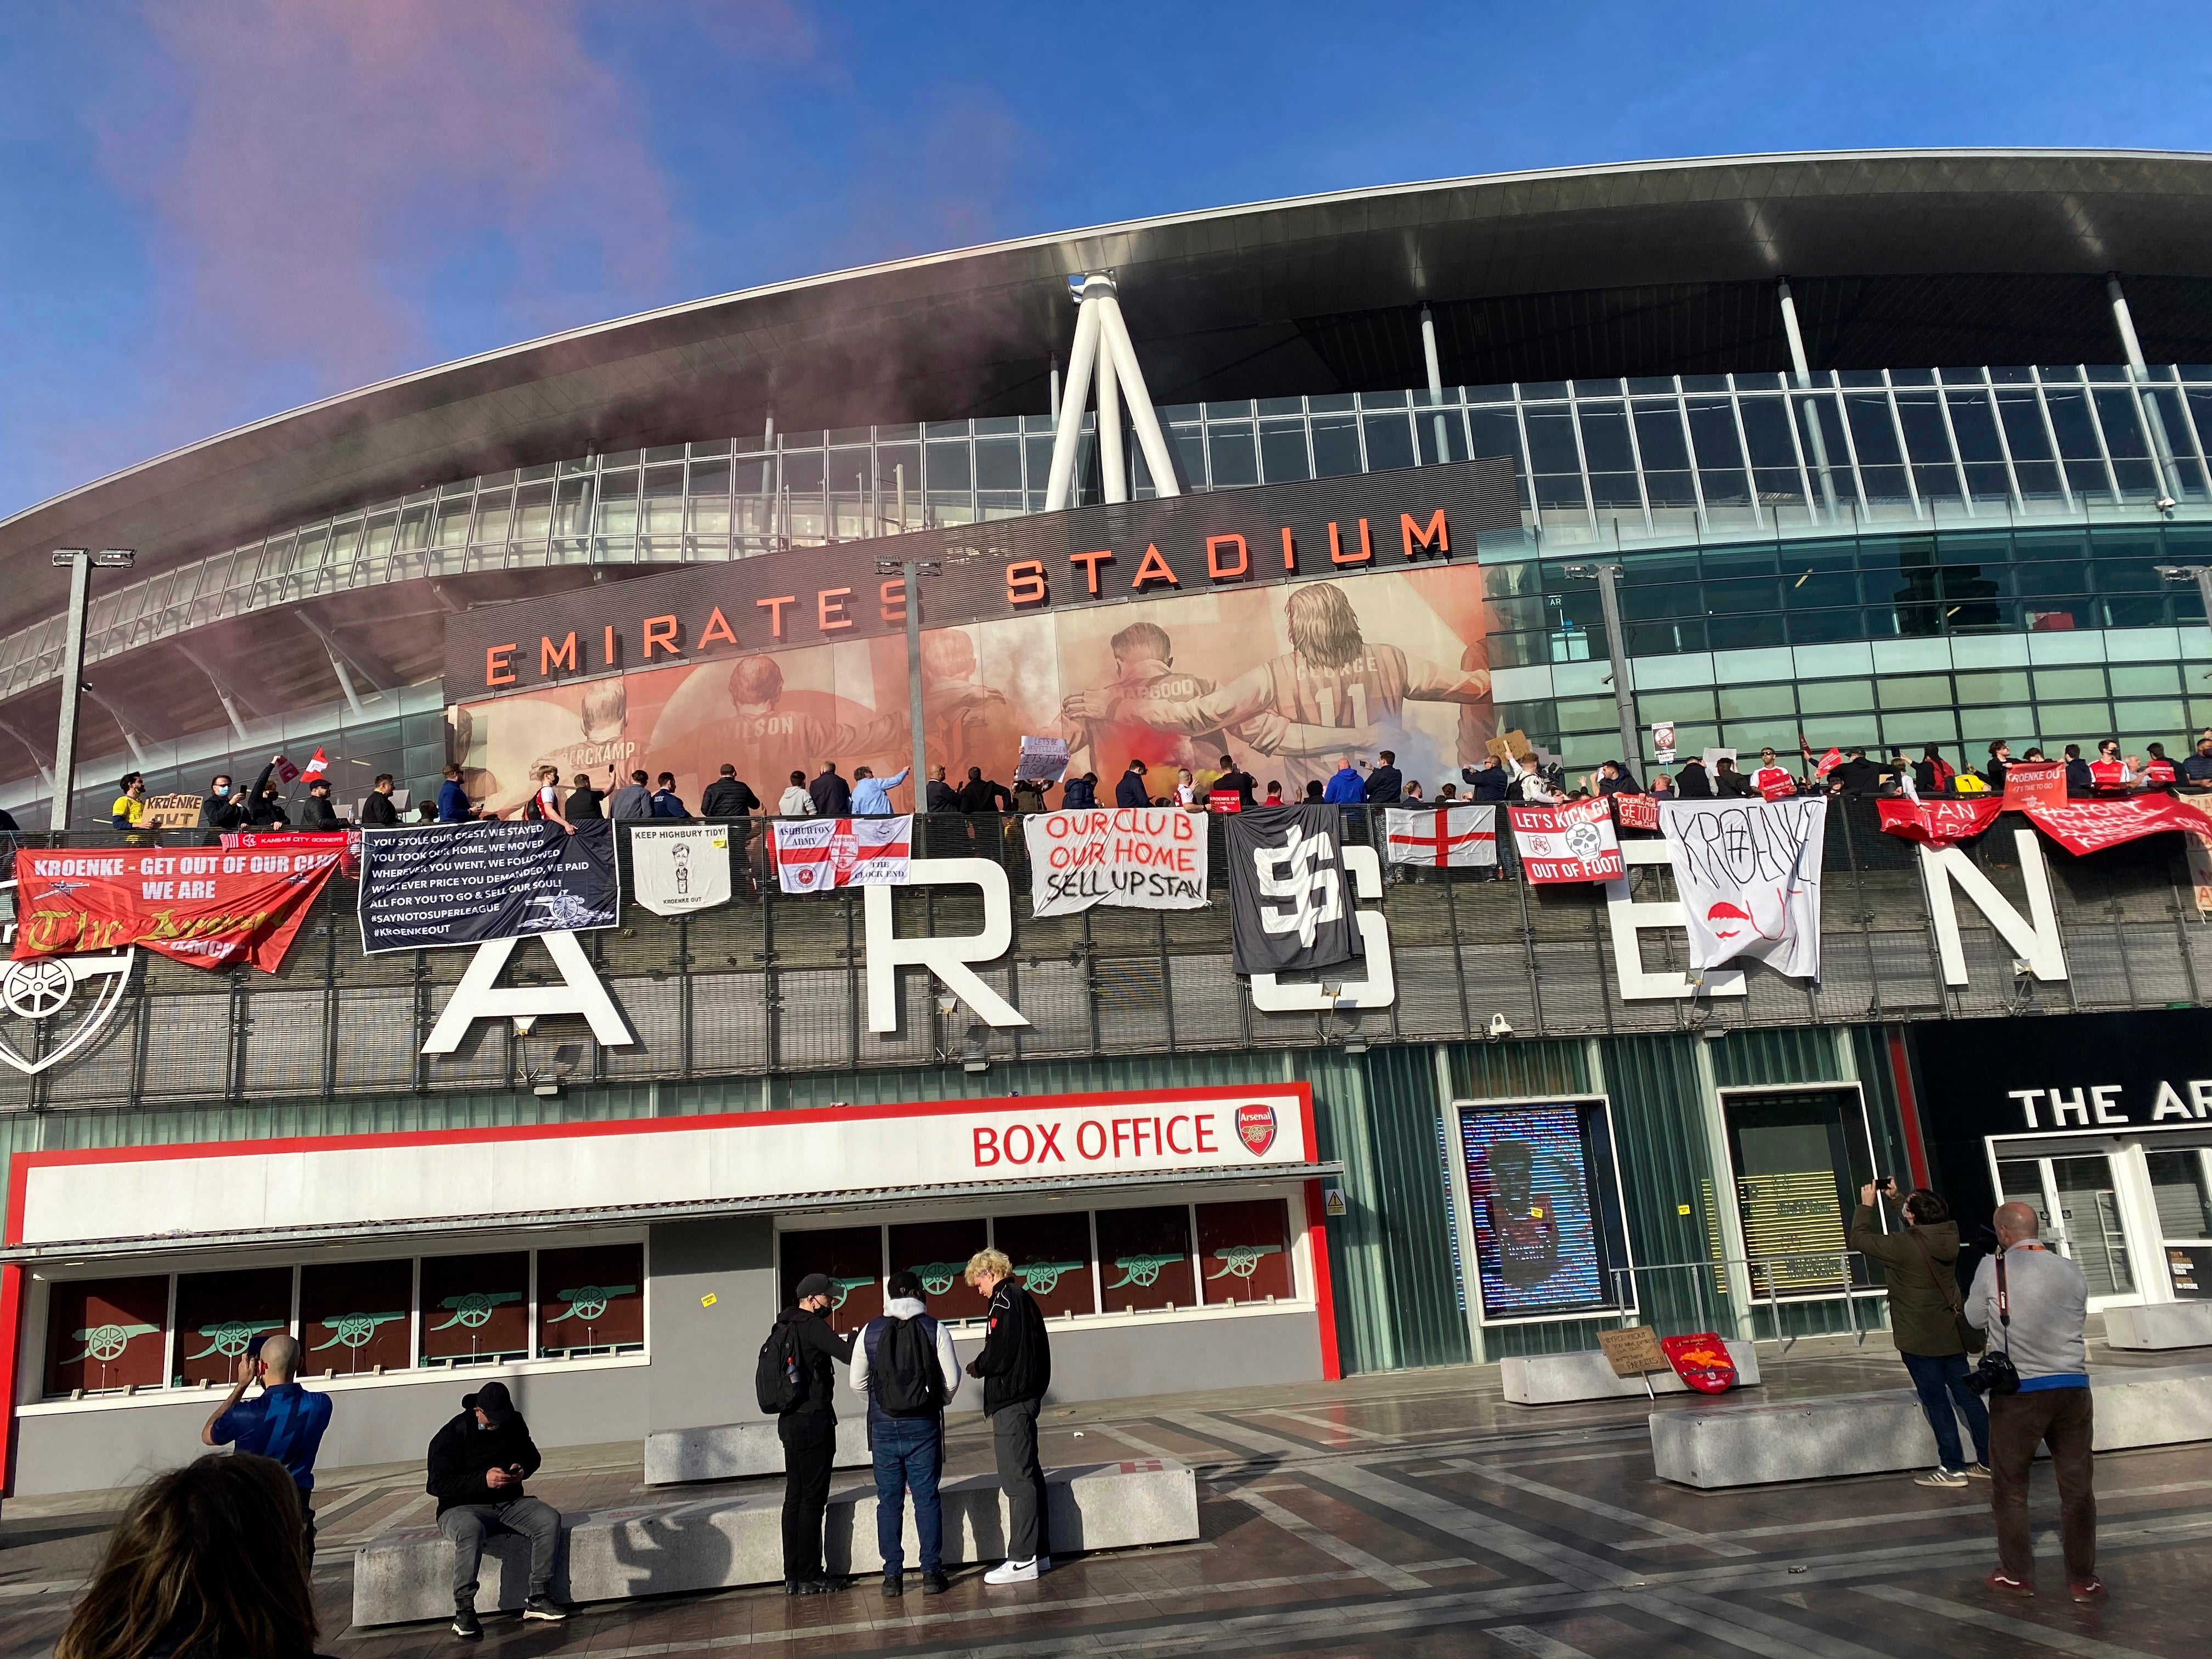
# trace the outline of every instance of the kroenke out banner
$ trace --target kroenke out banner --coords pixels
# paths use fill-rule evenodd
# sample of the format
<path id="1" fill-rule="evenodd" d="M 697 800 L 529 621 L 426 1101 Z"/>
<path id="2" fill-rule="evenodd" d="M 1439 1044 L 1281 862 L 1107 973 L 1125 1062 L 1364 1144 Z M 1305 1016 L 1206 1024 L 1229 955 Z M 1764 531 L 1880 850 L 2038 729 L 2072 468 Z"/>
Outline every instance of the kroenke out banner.
<path id="1" fill-rule="evenodd" d="M 17 856 L 15 958 L 119 951 L 137 945 L 208 970 L 243 963 L 274 973 L 317 896 L 338 866 L 344 848 L 326 844 L 292 848 L 130 848 L 21 851 Z"/>
<path id="2" fill-rule="evenodd" d="M 465 789 L 477 805 L 507 811 L 526 800 L 537 763 L 595 778 L 667 770 L 691 801 L 725 762 L 772 800 L 794 769 L 811 778 L 825 758 L 896 773 L 911 758 L 902 582 L 875 573 L 878 558 L 928 557 L 944 568 L 922 583 L 923 740 L 928 762 L 1008 781 L 1028 739 L 1067 744 L 1069 775 L 1114 779 L 1140 759 L 1153 799 L 1172 792 L 1179 767 L 1214 770 L 1224 751 L 1293 796 L 1334 771 L 1340 753 L 1392 748 L 1409 776 L 1443 776 L 1480 762 L 1493 731 L 1477 535 L 1519 525 L 1510 464 L 1486 461 L 1097 507 L 680 569 L 538 599 L 475 609 L 448 619 L 447 683 Z"/>
<path id="3" fill-rule="evenodd" d="M 365 832 L 358 915 L 365 953 L 463 945 L 550 933 L 611 927 L 617 922 L 619 892 L 611 821 L 581 820 L 571 834 L 556 823 L 523 818 Z"/>

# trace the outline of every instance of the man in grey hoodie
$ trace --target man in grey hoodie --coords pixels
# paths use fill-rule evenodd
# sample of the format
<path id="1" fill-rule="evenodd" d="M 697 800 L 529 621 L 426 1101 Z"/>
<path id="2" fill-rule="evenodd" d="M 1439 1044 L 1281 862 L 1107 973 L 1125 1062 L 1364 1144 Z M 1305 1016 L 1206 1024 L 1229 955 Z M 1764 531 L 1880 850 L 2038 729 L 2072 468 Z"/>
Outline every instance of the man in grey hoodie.
<path id="1" fill-rule="evenodd" d="M 921 1281 L 913 1271 L 904 1269 L 890 1276 L 885 1313 L 865 1325 L 853 1347 L 851 1383 L 868 1395 L 868 1432 L 878 1498 L 877 1522 L 886 1600 L 902 1595 L 902 1512 L 906 1493 L 911 1490 L 916 1516 L 920 1563 L 925 1594 L 941 1594 L 949 1587 L 942 1565 L 942 1510 L 938 1490 L 943 1460 L 943 1407 L 957 1391 L 961 1373 L 948 1330 L 927 1312 Z"/>
<path id="2" fill-rule="evenodd" d="M 2037 1212 L 2027 1205 L 2008 1201 L 1992 1217 L 2000 1252 L 1979 1264 L 1963 1311 L 1970 1322 L 1989 1333 L 1991 1348 L 2008 1353 L 2021 1379 L 2017 1394 L 1994 1395 L 1990 1403 L 1990 1458 L 1999 1564 L 1987 1581 L 1992 1588 L 2024 1596 L 2033 1595 L 2033 1563 L 2027 1504 L 2030 1468 L 2039 1443 L 2049 1443 L 2060 1500 L 2060 1534 L 2072 1600 L 2087 1603 L 2106 1593 L 2095 1572 L 2096 1518 L 2093 1480 L 2093 1409 L 2085 1357 L 2086 1281 L 2079 1267 L 2040 1243 Z"/>

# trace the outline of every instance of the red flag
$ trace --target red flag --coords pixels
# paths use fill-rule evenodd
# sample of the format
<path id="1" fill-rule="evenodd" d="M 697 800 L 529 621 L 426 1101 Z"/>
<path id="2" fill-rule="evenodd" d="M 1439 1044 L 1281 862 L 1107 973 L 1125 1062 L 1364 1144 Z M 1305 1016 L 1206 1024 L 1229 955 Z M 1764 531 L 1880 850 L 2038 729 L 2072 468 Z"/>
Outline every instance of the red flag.
<path id="1" fill-rule="evenodd" d="M 324 749 L 319 746 L 310 761 L 301 772 L 300 775 L 311 783 L 317 779 L 327 775 L 328 763 Z"/>

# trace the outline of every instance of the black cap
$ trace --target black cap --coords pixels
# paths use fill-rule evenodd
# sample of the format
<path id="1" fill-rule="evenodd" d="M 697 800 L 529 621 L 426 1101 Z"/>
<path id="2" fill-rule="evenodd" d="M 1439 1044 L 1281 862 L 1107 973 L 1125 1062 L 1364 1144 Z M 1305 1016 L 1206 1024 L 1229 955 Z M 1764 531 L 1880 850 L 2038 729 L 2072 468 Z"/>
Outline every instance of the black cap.
<path id="1" fill-rule="evenodd" d="M 506 1384 L 497 1381 L 491 1381 L 462 1400 L 464 1409 L 482 1411 L 491 1426 L 500 1426 L 511 1420 L 517 1415 Z"/>
<path id="2" fill-rule="evenodd" d="M 795 1299 L 801 1303 L 815 1296 L 835 1297 L 836 1286 L 834 1281 L 825 1274 L 816 1273 L 801 1277 L 795 1288 Z"/>

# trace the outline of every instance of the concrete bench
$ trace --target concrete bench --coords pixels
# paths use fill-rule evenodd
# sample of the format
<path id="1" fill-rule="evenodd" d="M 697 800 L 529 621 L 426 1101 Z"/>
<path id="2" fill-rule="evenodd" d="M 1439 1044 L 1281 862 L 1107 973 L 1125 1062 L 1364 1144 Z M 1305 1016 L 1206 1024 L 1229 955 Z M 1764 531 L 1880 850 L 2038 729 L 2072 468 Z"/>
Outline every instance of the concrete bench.
<path id="1" fill-rule="evenodd" d="M 551 1592 L 560 1600 L 590 1602 L 777 1582 L 782 1576 L 779 1492 L 755 1489 L 563 1516 L 563 1544 Z M 1190 1468 L 1155 1459 L 1048 1471 L 1049 1541 L 1055 1554 L 1183 1541 L 1200 1535 L 1195 1480 Z M 363 1627 L 450 1616 L 453 1546 L 433 1528 L 417 1526 L 383 1534 L 356 1550 L 352 1622 Z M 983 1474 L 947 1482 L 940 1488 L 945 1512 L 945 1559 L 948 1565 L 1000 1559 L 1008 1524 L 1006 1504 L 994 1477 Z M 826 1565 L 832 1573 L 873 1574 L 884 1565 L 876 1545 L 876 1497 L 872 1485 L 849 1484 L 830 1494 L 826 1528 Z M 479 1581 L 478 1611 L 519 1608 L 526 1591 L 527 1542 L 504 1534 L 487 1539 Z M 915 1528 L 909 1498 L 903 1532 L 908 1569 L 917 1565 Z"/>
<path id="2" fill-rule="evenodd" d="M 1655 1471 L 1665 1480 L 1707 1489 L 1927 1468 L 1937 1461 L 1934 1437 L 1912 1391 L 1906 1389 L 1792 1401 L 1700 1406 L 1651 1413 L 1650 1422 Z M 2100 1451 L 2212 1439 L 2212 1366 L 2100 1370 L 2091 1372 L 2095 1420 L 2094 1445 Z"/>
<path id="3" fill-rule="evenodd" d="M 2124 1350 L 2166 1350 L 2212 1346 L 2212 1300 L 2156 1304 L 2108 1309 L 2104 1315 L 2106 1346 Z"/>
<path id="4" fill-rule="evenodd" d="M 643 1458 L 644 1482 L 649 1486 L 781 1474 L 785 1468 L 783 1449 L 774 1418 L 738 1423 L 659 1431 L 647 1437 Z M 870 1463 L 865 1411 L 857 1409 L 839 1419 L 834 1465 L 838 1468 L 858 1468 Z"/>
<path id="5" fill-rule="evenodd" d="M 1504 1399 L 1511 1403 L 1534 1406 L 1613 1398 L 1646 1398 L 1644 1382 L 1636 1376 L 1618 1376 L 1601 1352 L 1503 1358 L 1499 1364 Z M 1755 1350 L 1751 1343 L 1729 1340 L 1725 1345 L 1735 1367 L 1740 1388 L 1758 1387 L 1761 1381 Z M 1650 1386 L 1654 1394 L 1686 1394 L 1689 1388 L 1670 1369 L 1650 1374 Z"/>

